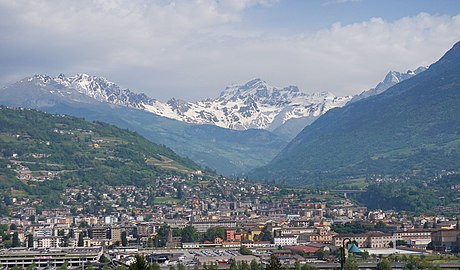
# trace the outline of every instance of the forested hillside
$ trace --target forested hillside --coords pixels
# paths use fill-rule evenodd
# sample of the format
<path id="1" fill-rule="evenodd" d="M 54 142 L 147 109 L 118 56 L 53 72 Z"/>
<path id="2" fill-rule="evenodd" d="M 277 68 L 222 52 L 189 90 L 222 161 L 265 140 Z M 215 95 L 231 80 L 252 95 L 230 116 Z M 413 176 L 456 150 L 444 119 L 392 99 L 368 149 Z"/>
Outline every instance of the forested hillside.
<path id="1" fill-rule="evenodd" d="M 63 115 L 54 115 L 28 109 L 12 109 L 1 107 L 0 112 L 0 188 L 5 195 L 15 193 L 42 199 L 46 203 L 52 204 L 58 202 L 60 192 L 66 188 L 78 185 L 89 186 L 95 188 L 99 188 L 104 185 L 128 185 L 145 186 L 153 184 L 157 178 L 172 175 L 180 175 L 185 176 L 201 168 L 188 158 L 182 158 L 166 147 L 152 143 L 135 133 L 100 122 L 88 122 L 81 119 Z"/>

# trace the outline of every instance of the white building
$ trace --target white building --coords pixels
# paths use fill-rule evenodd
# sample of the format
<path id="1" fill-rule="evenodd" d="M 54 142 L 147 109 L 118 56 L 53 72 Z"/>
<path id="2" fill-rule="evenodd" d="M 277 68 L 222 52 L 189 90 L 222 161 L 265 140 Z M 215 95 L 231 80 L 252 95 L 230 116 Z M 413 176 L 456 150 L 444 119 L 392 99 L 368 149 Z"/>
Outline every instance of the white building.
<path id="1" fill-rule="evenodd" d="M 279 236 L 274 238 L 274 245 L 277 246 L 298 245 L 297 244 L 297 237 L 295 236 Z"/>
<path id="2" fill-rule="evenodd" d="M 63 246 L 64 241 L 63 237 L 57 236 L 46 236 L 44 237 L 34 237 L 33 246 L 35 248 L 58 248 Z"/>

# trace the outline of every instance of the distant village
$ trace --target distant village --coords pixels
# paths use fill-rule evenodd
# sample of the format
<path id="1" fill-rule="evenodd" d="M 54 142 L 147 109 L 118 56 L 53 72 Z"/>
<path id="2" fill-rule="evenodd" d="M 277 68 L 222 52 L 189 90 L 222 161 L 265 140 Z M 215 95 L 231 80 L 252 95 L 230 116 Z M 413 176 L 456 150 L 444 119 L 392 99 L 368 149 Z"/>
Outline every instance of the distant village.
<path id="1" fill-rule="evenodd" d="M 66 189 L 58 208 L 40 209 L 40 200 L 19 199 L 13 196 L 9 198 L 10 215 L 0 219 L 3 231 L 0 240 L 0 265 L 11 267 L 17 265 L 25 267 L 35 262 L 40 266 L 52 264 L 59 265 L 69 260 L 72 266 L 80 266 L 84 263 L 97 263 L 103 258 L 128 266 L 135 254 L 142 253 L 159 263 L 168 264 L 182 260 L 189 267 L 217 263 L 226 264 L 230 259 L 268 260 L 267 254 L 275 254 L 283 265 L 292 266 L 296 264 L 337 264 L 341 247 L 353 247 L 367 258 L 377 259 L 383 256 L 433 254 L 448 256 L 460 250 L 460 228 L 458 219 L 454 216 L 419 216 L 391 211 L 370 211 L 364 207 L 356 205 L 345 194 L 284 188 L 263 184 L 250 182 L 245 179 L 231 180 L 224 178 L 202 181 L 199 171 L 187 179 L 176 176 L 157 180 L 155 186 L 144 188 L 129 185 L 109 187 L 104 192 L 87 187 L 78 187 Z"/>

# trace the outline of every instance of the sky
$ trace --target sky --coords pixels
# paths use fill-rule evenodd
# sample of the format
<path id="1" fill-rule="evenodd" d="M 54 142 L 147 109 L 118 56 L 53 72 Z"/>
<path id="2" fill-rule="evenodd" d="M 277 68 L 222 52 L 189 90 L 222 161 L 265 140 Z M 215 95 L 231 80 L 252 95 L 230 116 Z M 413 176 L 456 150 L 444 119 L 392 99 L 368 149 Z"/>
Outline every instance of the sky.
<path id="1" fill-rule="evenodd" d="M 165 101 L 172 97 L 192 101 L 218 96 L 225 87 L 234 83 L 243 83 L 254 78 L 260 78 L 277 88 L 295 84 L 306 93 L 329 91 L 339 96 L 356 94 L 373 87 L 391 70 L 403 71 L 429 65 L 438 59 L 460 39 L 460 1 L 456 0 L 191 0 L 78 0 L 0 0 L 0 86 L 5 86 L 27 76 L 42 74 L 56 76 L 61 73 L 71 77 L 79 72 L 103 77 L 135 92 L 143 92 L 153 98 Z"/>

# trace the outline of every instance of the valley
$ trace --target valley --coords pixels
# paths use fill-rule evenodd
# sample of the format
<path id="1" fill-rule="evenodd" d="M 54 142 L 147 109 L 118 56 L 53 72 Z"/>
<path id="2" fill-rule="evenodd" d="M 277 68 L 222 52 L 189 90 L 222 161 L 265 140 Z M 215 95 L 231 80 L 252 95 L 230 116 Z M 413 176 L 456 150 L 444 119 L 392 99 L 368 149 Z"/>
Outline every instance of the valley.
<path id="1" fill-rule="evenodd" d="M 340 0 L 302 1 L 243 0 L 57 1 L 0 1 L 0 262 L 0 270 L 111 270 L 332 270 L 425 270 L 460 269 L 460 40 L 460 3 L 451 0 L 359 1 Z"/>

